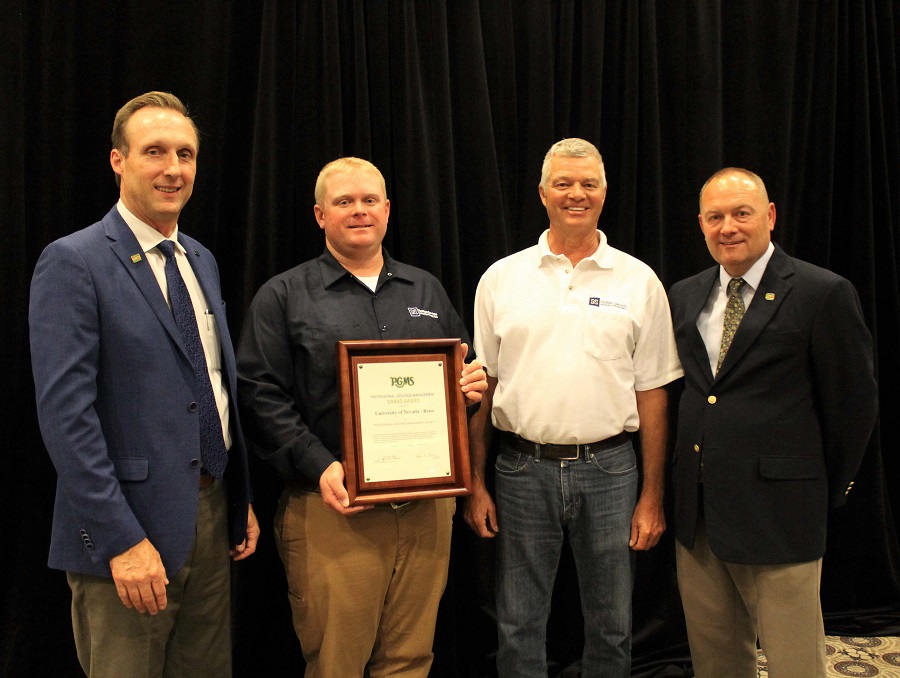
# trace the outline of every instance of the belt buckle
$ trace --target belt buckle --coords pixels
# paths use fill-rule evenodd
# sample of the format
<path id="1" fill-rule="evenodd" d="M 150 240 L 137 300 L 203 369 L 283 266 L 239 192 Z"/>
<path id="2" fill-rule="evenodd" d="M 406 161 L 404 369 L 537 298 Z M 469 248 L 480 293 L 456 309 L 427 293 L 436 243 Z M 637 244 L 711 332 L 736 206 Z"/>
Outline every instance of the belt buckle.
<path id="1" fill-rule="evenodd" d="M 390 502 L 390 505 L 392 509 L 396 510 L 406 506 L 410 504 L 410 500 L 405 502 Z"/>
<path id="2" fill-rule="evenodd" d="M 557 460 L 562 461 L 575 461 L 579 459 L 581 455 L 582 444 L 575 444 L 575 452 L 574 456 L 564 457 L 558 457 Z"/>

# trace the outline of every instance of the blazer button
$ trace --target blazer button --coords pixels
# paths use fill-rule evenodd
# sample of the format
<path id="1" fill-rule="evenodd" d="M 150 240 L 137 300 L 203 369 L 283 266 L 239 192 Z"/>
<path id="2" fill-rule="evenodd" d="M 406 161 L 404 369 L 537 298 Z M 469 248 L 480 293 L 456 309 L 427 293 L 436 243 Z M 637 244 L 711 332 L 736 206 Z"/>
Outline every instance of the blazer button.
<path id="1" fill-rule="evenodd" d="M 200 460 L 195 458 L 190 461 L 190 467 L 196 469 L 196 468 L 200 468 L 201 464 Z"/>
<path id="2" fill-rule="evenodd" d="M 191 412 L 196 412 L 198 409 L 198 404 L 195 402 L 191 402 L 188 406 L 188 411 Z"/>
<path id="3" fill-rule="evenodd" d="M 714 404 L 718 401 L 717 400 L 716 396 L 712 395 L 708 397 L 708 403 L 710 404 Z"/>
<path id="4" fill-rule="evenodd" d="M 700 447 L 699 445 L 695 444 L 693 447 L 694 451 L 699 453 L 701 448 Z"/>

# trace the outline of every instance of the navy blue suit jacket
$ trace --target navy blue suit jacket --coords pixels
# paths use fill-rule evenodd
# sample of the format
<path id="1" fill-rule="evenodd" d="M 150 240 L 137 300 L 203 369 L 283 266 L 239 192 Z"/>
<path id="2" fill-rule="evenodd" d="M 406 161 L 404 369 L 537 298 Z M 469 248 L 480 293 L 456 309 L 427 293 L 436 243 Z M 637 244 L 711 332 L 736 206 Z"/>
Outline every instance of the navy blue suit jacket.
<path id="1" fill-rule="evenodd" d="M 109 560 L 147 537 L 159 552 L 168 575 L 173 576 L 183 567 L 193 542 L 197 512 L 200 447 L 195 376 L 170 309 L 135 237 L 114 206 L 101 222 L 51 243 L 40 256 L 32 281 L 29 318 L 32 359 L 39 420 L 44 442 L 57 470 L 58 478 L 49 560 L 52 568 L 110 577 Z M 211 253 L 191 237 L 178 235 L 213 313 L 221 341 L 223 375 L 231 400 L 232 443 L 227 470 L 231 540 L 234 545 L 244 540 L 250 494 L 246 452 L 236 408 L 236 368 L 216 263 Z"/>
<path id="2" fill-rule="evenodd" d="M 720 273 L 718 265 L 674 285 L 669 294 L 678 351 L 685 375 L 679 409 L 674 466 L 676 536 L 685 547 L 693 548 L 698 515 L 700 464 L 702 455 L 703 509 L 710 548 L 722 561 L 764 564 L 806 562 L 817 559 L 825 553 L 827 509 L 843 503 L 871 436 L 877 408 L 871 341 L 853 284 L 834 273 L 788 256 L 777 245 L 719 372 L 714 375 L 696 322 Z"/>

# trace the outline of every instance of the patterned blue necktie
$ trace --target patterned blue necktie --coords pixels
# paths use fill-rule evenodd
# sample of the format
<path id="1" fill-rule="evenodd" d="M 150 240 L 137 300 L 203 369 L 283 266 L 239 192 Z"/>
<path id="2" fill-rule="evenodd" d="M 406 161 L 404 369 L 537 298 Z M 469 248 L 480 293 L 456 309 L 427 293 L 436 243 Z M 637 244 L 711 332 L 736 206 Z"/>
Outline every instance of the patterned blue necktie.
<path id="1" fill-rule="evenodd" d="M 174 241 L 164 240 L 157 245 L 158 250 L 166 257 L 165 272 L 172 309 L 176 324 L 180 331 L 197 380 L 200 433 L 201 456 L 204 467 L 213 477 L 222 478 L 227 462 L 227 454 L 223 437 L 221 421 L 218 411 L 210 380 L 203 348 L 198 329 L 194 308 L 187 288 L 178 268 L 175 256 Z"/>

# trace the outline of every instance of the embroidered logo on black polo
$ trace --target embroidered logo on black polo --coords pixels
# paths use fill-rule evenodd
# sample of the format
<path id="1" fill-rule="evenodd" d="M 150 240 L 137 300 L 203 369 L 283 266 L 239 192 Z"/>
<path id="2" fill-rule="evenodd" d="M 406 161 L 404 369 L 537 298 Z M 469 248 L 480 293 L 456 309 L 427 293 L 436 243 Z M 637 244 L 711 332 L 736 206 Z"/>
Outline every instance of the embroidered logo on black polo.
<path id="1" fill-rule="evenodd" d="M 424 316 L 436 319 L 439 317 L 437 313 L 429 311 L 415 307 L 408 307 L 408 311 L 411 317 L 419 317 Z"/>

